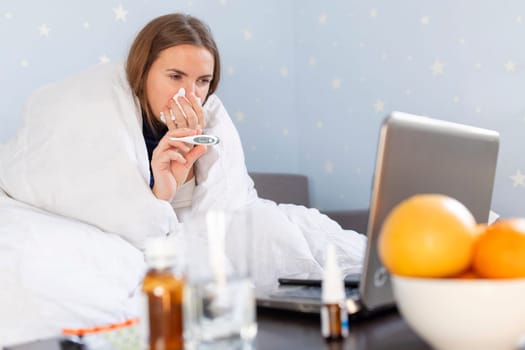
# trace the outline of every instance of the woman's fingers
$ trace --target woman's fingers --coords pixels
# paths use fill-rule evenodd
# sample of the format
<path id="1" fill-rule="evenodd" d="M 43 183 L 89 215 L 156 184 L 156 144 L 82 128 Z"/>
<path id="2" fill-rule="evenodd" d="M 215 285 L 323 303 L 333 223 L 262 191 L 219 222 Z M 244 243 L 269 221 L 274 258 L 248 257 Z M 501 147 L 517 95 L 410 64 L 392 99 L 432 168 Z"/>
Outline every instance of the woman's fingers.
<path id="1" fill-rule="evenodd" d="M 203 129 L 206 125 L 206 122 L 204 116 L 204 112 L 202 106 L 202 100 L 193 93 L 192 92 L 189 96 L 188 101 L 190 102 L 193 109 L 197 118 L 197 128 Z"/>
<path id="2" fill-rule="evenodd" d="M 185 115 L 184 115 L 183 111 L 177 104 L 174 100 L 170 100 L 169 102 L 170 114 L 173 119 L 176 128 L 188 128 L 189 126 Z"/>
<path id="3" fill-rule="evenodd" d="M 168 130 L 171 130 L 176 128 L 175 120 L 170 109 L 171 108 L 166 108 L 165 110 L 161 111 L 161 121 L 163 121 L 168 128 Z"/>
<path id="4" fill-rule="evenodd" d="M 188 127 L 193 129 L 197 128 L 197 126 L 199 122 L 199 120 L 193 106 L 187 98 L 183 96 L 179 97 L 174 97 L 176 98 L 176 102 L 178 102 L 177 106 L 181 109 L 182 113 L 186 120 Z"/>
<path id="5" fill-rule="evenodd" d="M 190 152 L 187 153 L 185 157 L 187 161 L 186 166 L 187 167 L 192 166 L 195 162 L 197 160 L 206 152 L 207 148 L 206 146 L 202 145 L 198 145 L 192 148 Z"/>
<path id="6" fill-rule="evenodd" d="M 170 149 L 163 152 L 162 153 L 159 157 L 159 162 L 169 164 L 172 160 L 181 164 L 185 164 L 188 162 L 186 158 L 180 153 L 176 150 L 174 149 Z"/>
<path id="7" fill-rule="evenodd" d="M 192 92 L 189 97 L 181 96 L 174 96 L 168 103 L 167 107 L 161 114 L 163 120 L 168 127 L 169 130 L 185 128 L 196 129 L 201 129 L 205 127 L 204 113 L 202 107 L 202 101 Z"/>

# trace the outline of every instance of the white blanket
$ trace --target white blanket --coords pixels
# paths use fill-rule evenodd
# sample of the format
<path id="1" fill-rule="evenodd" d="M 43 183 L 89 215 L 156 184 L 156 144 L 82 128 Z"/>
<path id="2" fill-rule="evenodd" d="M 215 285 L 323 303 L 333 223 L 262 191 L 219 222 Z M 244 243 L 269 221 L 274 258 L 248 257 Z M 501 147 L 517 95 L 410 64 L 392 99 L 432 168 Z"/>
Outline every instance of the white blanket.
<path id="1" fill-rule="evenodd" d="M 141 131 L 141 113 L 128 85 L 122 65 L 107 64 L 98 66 L 73 78 L 41 89 L 32 96 L 24 112 L 21 127 L 15 138 L 0 148 L 0 187 L 5 193 L 0 192 L 0 268 L 3 288 L 0 292 L 0 345 L 56 334 L 61 328 L 87 326 L 119 321 L 134 315 L 135 311 L 130 305 L 130 299 L 145 270 L 141 251 L 147 238 L 169 234 L 176 235 L 180 220 L 167 202 L 156 199 L 150 191 L 147 153 Z M 256 285 L 273 284 L 278 276 L 293 275 L 300 277 L 319 276 L 323 270 L 325 242 L 331 241 L 336 244 L 340 263 L 345 273 L 361 271 L 366 238 L 352 231 L 343 231 L 337 223 L 315 210 L 293 205 L 277 205 L 273 202 L 258 198 L 245 166 L 240 138 L 226 110 L 216 96 L 211 96 L 205 106 L 207 127 L 204 132 L 221 137 L 219 145 L 209 148 L 196 164 L 196 185 L 191 212 L 200 212 L 212 209 L 234 210 L 256 208 L 258 213 L 253 234 L 257 249 L 253 254 L 258 266 L 254 273 Z"/>

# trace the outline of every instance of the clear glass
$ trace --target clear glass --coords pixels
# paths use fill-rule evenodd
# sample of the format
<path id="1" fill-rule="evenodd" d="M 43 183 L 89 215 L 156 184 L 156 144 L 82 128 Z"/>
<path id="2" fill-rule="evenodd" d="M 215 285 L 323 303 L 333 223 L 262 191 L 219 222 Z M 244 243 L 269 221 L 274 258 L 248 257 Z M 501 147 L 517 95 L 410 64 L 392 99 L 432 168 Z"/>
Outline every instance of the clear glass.
<path id="1" fill-rule="evenodd" d="M 250 252 L 252 248 L 250 213 L 246 212 L 235 212 L 219 213 L 220 220 L 210 220 L 206 213 L 200 213 L 185 219 L 183 232 L 186 251 L 186 284 L 184 298 L 184 335 L 186 348 L 199 350 L 214 349 L 252 349 L 255 336 L 257 332 L 254 284 L 251 277 L 252 265 Z"/>

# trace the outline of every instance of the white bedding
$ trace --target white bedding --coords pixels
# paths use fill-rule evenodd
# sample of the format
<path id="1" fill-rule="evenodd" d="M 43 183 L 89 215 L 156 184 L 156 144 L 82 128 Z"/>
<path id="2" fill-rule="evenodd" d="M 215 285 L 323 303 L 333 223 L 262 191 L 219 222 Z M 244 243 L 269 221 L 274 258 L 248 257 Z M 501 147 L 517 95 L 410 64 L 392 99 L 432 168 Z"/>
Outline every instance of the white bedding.
<path id="1" fill-rule="evenodd" d="M 149 188 L 148 158 L 141 132 L 141 114 L 127 83 L 122 65 L 105 64 L 65 81 L 51 85 L 35 93 L 30 100 L 22 118 L 22 126 L 14 139 L 0 147 L 0 188 L 6 192 L 0 192 L 0 274 L 3 286 L 0 290 L 0 346 L 57 334 L 63 327 L 84 327 L 120 321 L 136 315 L 131 296 L 140 282 L 145 267 L 141 250 L 146 239 L 153 236 L 176 235 L 182 217 L 178 217 L 168 203 L 155 198 Z M 345 273 L 357 272 L 362 268 L 366 238 L 352 231 L 345 231 L 337 224 L 316 210 L 293 205 L 277 205 L 273 202 L 258 198 L 245 166 L 240 138 L 228 114 L 217 96 L 211 96 L 205 106 L 207 126 L 204 132 L 219 136 L 222 143 L 209 149 L 196 163 L 196 184 L 191 212 L 200 212 L 210 209 L 234 210 L 256 208 L 258 213 L 253 234 L 257 249 L 253 254 L 257 262 L 256 285 L 275 284 L 277 276 L 292 275 L 300 277 L 319 276 L 324 262 L 324 249 L 327 241 L 335 242 L 339 259 Z"/>
<path id="2" fill-rule="evenodd" d="M 130 296 L 140 280 L 145 268 L 143 256 L 139 250 L 117 235 L 106 233 L 90 225 L 58 216 L 35 208 L 13 200 L 0 191 L 0 348 L 5 345 L 57 335 L 65 327 L 83 327 L 89 325 L 101 325 L 123 320 L 135 314 Z"/>

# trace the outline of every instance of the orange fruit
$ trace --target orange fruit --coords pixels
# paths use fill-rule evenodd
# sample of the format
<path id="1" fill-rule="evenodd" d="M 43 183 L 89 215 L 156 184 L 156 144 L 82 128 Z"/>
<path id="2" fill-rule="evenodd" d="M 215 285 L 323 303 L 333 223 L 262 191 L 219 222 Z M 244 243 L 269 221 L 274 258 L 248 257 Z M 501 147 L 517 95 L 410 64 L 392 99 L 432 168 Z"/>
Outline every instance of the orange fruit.
<path id="1" fill-rule="evenodd" d="M 500 220 L 487 227 L 485 231 L 478 239 L 475 246 L 473 261 L 473 267 L 477 274 L 486 278 L 525 278 L 525 218 L 511 218 Z"/>
<path id="2" fill-rule="evenodd" d="M 459 274 L 469 268 L 472 259 L 475 239 L 479 230 L 471 213 L 462 203 L 448 196 L 437 194 L 418 194 L 403 201 L 393 208 L 383 223 L 378 241 L 378 249 L 379 255 L 385 267 L 393 274 L 416 277 L 451 277 Z"/>
<path id="3" fill-rule="evenodd" d="M 463 272 L 458 275 L 452 277 L 459 279 L 468 279 L 466 280 L 475 279 L 479 279 L 480 277 L 473 271 L 469 269 Z"/>

